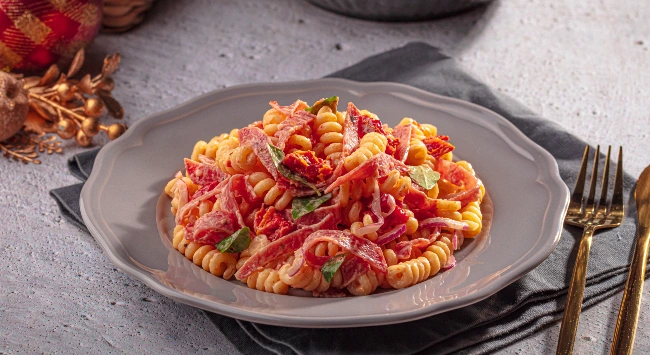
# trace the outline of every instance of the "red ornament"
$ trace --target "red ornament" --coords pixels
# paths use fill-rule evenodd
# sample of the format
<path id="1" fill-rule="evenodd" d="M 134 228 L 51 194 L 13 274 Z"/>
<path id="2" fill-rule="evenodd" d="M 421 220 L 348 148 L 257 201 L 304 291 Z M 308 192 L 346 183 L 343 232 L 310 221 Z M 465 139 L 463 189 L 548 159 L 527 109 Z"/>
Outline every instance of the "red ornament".
<path id="1" fill-rule="evenodd" d="M 26 71 L 42 70 L 55 63 L 65 66 L 67 62 L 71 60 L 79 49 L 87 47 L 92 41 L 100 28 L 102 16 L 102 0 L 0 0 L 0 69 Z"/>

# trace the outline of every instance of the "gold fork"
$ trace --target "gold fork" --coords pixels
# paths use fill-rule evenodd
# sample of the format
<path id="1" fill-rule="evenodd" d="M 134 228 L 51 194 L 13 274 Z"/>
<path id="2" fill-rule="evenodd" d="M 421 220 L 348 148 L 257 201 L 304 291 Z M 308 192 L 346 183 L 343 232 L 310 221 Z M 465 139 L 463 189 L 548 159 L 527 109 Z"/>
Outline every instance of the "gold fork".
<path id="1" fill-rule="evenodd" d="M 589 153 L 589 145 L 585 149 L 579 174 L 574 191 L 572 195 L 565 219 L 566 223 L 577 226 L 582 227 L 584 231 L 580 242 L 570 286 L 568 292 L 567 301 L 561 327 L 557 350 L 557 354 L 567 355 L 572 353 L 580 315 L 586 279 L 588 260 L 593 235 L 596 229 L 619 227 L 624 216 L 623 197 L 623 178 L 622 147 L 619 148 L 618 159 L 614 183 L 614 191 L 611 200 L 611 206 L 608 210 L 607 201 L 609 170 L 611 146 L 609 146 L 603 171 L 600 199 L 596 206 L 595 201 L 595 194 L 597 181 L 600 147 L 596 148 L 589 192 L 586 202 L 583 207 L 583 195 L 585 184 Z"/>

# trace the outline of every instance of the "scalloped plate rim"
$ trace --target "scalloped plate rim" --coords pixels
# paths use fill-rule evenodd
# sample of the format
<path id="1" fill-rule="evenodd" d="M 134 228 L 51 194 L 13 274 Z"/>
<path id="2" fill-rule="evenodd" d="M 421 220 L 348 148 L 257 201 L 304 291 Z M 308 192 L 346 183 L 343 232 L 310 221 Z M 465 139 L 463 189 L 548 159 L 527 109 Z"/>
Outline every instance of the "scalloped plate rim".
<path id="1" fill-rule="evenodd" d="M 563 226 L 563 219 L 569 200 L 569 190 L 560 177 L 557 162 L 549 153 L 526 136 L 512 123 L 496 113 L 481 106 L 462 100 L 436 94 L 405 84 L 390 82 L 360 82 L 338 78 L 319 79 L 274 83 L 255 83 L 234 86 L 214 91 L 198 96 L 175 107 L 153 114 L 134 123 L 123 136 L 108 144 L 100 150 L 96 158 L 93 171 L 82 189 L 80 203 L 81 215 L 91 235 L 97 240 L 112 262 L 123 271 L 131 275 L 162 295 L 199 308 L 235 318 L 264 324 L 284 326 L 321 328 L 328 327 L 350 327 L 392 324 L 411 321 L 476 303 L 492 295 L 517 280 L 537 266 L 549 256 L 558 244 Z M 535 252 L 529 262 L 514 266 L 509 272 L 509 277 L 501 277 L 471 294 L 418 309 L 389 314 L 358 315 L 353 317 L 326 317 L 316 320 L 303 318 L 299 316 L 271 315 L 199 299 L 163 284 L 131 259 L 121 257 L 115 247 L 96 225 L 99 217 L 84 200 L 90 201 L 93 192 L 97 189 L 101 190 L 108 180 L 110 175 L 102 175 L 106 170 L 111 171 L 117 156 L 126 149 L 142 144 L 140 139 L 147 129 L 155 126 L 157 122 L 169 120 L 172 115 L 178 119 L 213 104 L 198 105 L 212 96 L 227 97 L 228 93 L 255 88 L 285 90 L 305 86 L 312 87 L 317 84 L 338 86 L 345 90 L 353 91 L 357 89 L 363 94 L 376 89 L 372 92 L 399 92 L 407 95 L 411 92 L 439 101 L 445 101 L 477 110 L 494 117 L 507 128 L 507 132 L 502 131 L 506 136 L 513 135 L 525 142 L 527 149 L 540 154 L 543 159 L 539 161 L 548 169 L 543 169 L 539 172 L 537 182 L 549 189 L 550 184 L 555 184 L 559 189 L 556 194 L 550 195 L 546 213 L 553 213 L 553 218 L 546 218 L 544 224 L 551 223 L 548 238 L 542 248 Z M 555 210 L 549 211 L 554 201 Z"/>

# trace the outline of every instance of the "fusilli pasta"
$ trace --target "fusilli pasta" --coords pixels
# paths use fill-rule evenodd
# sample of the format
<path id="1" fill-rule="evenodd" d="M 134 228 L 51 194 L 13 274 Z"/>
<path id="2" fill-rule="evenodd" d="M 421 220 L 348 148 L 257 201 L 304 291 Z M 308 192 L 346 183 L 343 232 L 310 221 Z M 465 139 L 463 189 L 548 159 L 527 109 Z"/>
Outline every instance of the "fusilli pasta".
<path id="1" fill-rule="evenodd" d="M 387 137 L 375 132 L 370 132 L 363 136 L 359 144 L 359 148 L 353 153 L 350 156 L 346 157 L 344 165 L 347 171 L 351 171 L 352 170 L 370 158 L 375 155 L 385 152 L 387 143 Z"/>
<path id="2" fill-rule="evenodd" d="M 345 112 L 338 111 L 338 97 L 318 100 L 312 107 L 299 100 L 289 106 L 281 106 L 273 100 L 261 120 L 244 127 L 197 142 L 185 164 L 186 171 L 177 173 L 163 188 L 170 199 L 176 225 L 172 233 L 172 246 L 190 261 L 215 276 L 241 281 L 251 289 L 284 295 L 292 288 L 313 292 L 314 296 L 369 295 L 379 287 L 398 289 L 417 284 L 454 265 L 453 251 L 461 247 L 464 238 L 478 237 L 483 229 L 482 201 L 486 190 L 468 161 L 451 162 L 453 146 L 447 136 L 439 136 L 436 126 L 405 117 L 395 129 L 382 123 L 376 114 L 349 104 Z"/>
<path id="3" fill-rule="evenodd" d="M 235 273 L 237 260 L 234 254 L 226 253 L 222 253 L 216 250 L 214 246 L 188 241 L 185 238 L 185 229 L 180 225 L 175 227 L 174 231 L 173 246 L 183 255 L 197 265 L 216 276 L 222 277 L 229 280 Z"/>
<path id="4" fill-rule="evenodd" d="M 259 270 L 254 272 L 247 278 L 246 282 L 248 287 L 250 288 L 277 294 L 286 294 L 289 286 L 280 279 L 280 275 L 278 271 L 268 268 L 264 268 L 263 270 Z"/>
<path id="5" fill-rule="evenodd" d="M 398 289 L 414 285 L 425 280 L 439 272 L 441 268 L 445 265 L 452 253 L 453 249 L 451 241 L 444 236 L 441 241 L 436 242 L 427 248 L 425 252 L 420 257 L 399 263 L 388 267 L 388 271 L 386 277 L 389 284 L 394 288 Z"/>
<path id="6" fill-rule="evenodd" d="M 249 175 L 249 181 L 253 188 L 255 193 L 258 197 L 263 198 L 264 203 L 267 205 L 274 206 L 276 209 L 281 210 L 285 209 L 291 202 L 293 198 L 289 191 L 283 190 L 279 187 L 271 176 L 263 172 L 256 172 Z"/>
<path id="7" fill-rule="evenodd" d="M 322 154 L 328 159 L 337 164 L 343 147 L 343 117 L 334 113 L 330 107 L 324 106 L 319 111 L 315 119 L 316 135 L 318 141 L 322 146 Z"/>
<path id="8" fill-rule="evenodd" d="M 269 136 L 274 136 L 278 129 L 278 125 L 283 122 L 286 118 L 282 113 L 278 111 L 274 108 L 270 108 L 263 116 L 263 120 L 262 120 L 264 132 Z"/>

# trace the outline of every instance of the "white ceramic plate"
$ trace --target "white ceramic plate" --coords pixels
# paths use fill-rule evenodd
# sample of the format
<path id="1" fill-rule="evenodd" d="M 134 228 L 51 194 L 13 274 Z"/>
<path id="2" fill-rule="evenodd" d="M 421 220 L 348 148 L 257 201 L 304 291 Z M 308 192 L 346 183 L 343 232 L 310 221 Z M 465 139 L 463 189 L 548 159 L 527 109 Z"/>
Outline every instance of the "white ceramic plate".
<path id="1" fill-rule="evenodd" d="M 187 304 L 232 317 L 260 323 L 298 327 L 346 327 L 395 323 L 413 320 L 472 304 L 493 294 L 519 278 L 542 262 L 553 250 L 559 240 L 564 213 L 568 202 L 568 189 L 560 179 L 556 162 L 551 155 L 526 137 L 504 118 L 486 109 L 463 101 L 435 95 L 409 86 L 392 83 L 359 83 L 337 78 L 289 83 L 244 85 L 209 93 L 171 110 L 138 121 L 123 136 L 100 151 L 92 173 L 81 193 L 81 211 L 87 227 L 118 267 L 142 281 L 161 294 Z M 404 116 L 436 125 L 441 134 L 449 135 L 456 148 L 455 156 L 470 161 L 485 184 L 493 202 L 494 214 L 490 231 L 467 243 L 456 255 L 457 266 L 413 287 L 360 297 L 330 299 L 271 294 L 250 289 L 238 281 L 225 281 L 204 271 L 173 249 L 170 243 L 173 219 L 163 187 L 174 174 L 183 168 L 183 158 L 190 154 L 195 143 L 261 119 L 271 99 L 287 105 L 298 98 L 309 102 L 337 94 L 344 104 L 350 101 L 377 114 L 386 124 L 395 125 Z"/>

